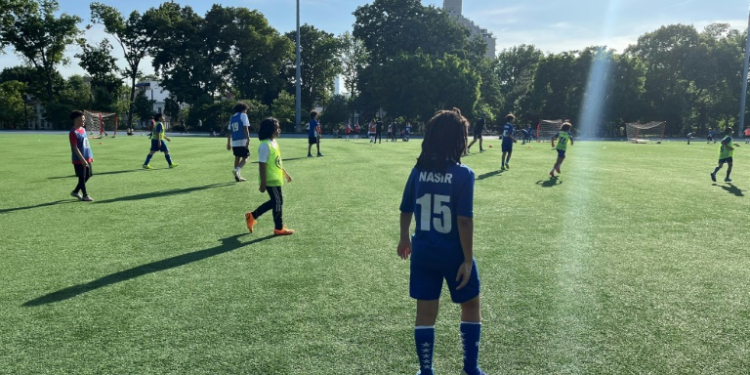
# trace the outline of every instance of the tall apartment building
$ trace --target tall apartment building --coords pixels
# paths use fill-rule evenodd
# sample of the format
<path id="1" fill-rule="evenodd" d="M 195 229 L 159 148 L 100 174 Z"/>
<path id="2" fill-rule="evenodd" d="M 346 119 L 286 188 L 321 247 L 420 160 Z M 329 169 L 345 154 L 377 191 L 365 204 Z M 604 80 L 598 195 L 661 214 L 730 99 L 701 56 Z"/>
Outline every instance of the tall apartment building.
<path id="1" fill-rule="evenodd" d="M 487 56 L 492 58 L 496 57 L 496 39 L 493 34 L 486 29 L 484 29 L 477 25 L 472 21 L 462 15 L 463 7 L 463 0 L 444 0 L 443 9 L 454 17 L 456 21 L 469 29 L 472 37 L 480 37 L 484 40 L 488 47 Z"/>

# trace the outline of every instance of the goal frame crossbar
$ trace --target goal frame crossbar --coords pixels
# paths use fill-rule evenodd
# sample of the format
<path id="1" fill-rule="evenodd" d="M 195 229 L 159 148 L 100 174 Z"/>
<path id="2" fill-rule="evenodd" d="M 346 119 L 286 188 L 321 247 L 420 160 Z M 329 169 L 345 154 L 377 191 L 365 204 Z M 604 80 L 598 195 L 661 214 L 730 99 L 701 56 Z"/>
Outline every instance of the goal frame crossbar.
<path id="1" fill-rule="evenodd" d="M 92 138 L 99 139 L 106 135 L 106 130 L 104 124 L 105 119 L 108 119 L 114 116 L 114 127 L 113 138 L 117 135 L 118 125 L 118 117 L 116 113 L 110 113 L 91 110 L 84 110 L 84 115 L 86 116 L 86 120 L 87 130 L 95 135 Z M 90 127 L 87 125 L 91 124 Z"/>
<path id="2" fill-rule="evenodd" d="M 644 124 L 639 122 L 629 123 L 625 123 L 626 127 L 626 132 L 629 142 L 638 143 L 644 143 L 650 140 L 657 139 L 658 144 L 664 140 L 666 128 L 666 121 L 652 121 Z M 660 131 L 649 133 L 646 131 L 661 127 Z M 647 136 L 648 133 L 651 137 Z"/>

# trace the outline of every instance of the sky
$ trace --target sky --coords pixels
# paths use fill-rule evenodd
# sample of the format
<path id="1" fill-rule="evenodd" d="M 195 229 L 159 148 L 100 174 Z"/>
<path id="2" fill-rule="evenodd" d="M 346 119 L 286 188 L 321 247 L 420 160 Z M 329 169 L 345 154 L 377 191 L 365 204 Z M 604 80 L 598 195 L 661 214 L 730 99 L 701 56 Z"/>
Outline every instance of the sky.
<path id="1" fill-rule="evenodd" d="M 492 32 L 497 39 L 497 50 L 523 44 L 533 44 L 545 52 L 557 53 L 565 51 L 578 50 L 595 45 L 606 45 L 621 52 L 629 45 L 637 43 L 637 38 L 664 25 L 681 23 L 695 25 L 699 30 L 713 22 L 725 22 L 737 29 L 746 29 L 748 16 L 748 0 L 526 0 L 522 1 L 484 0 L 463 0 L 463 15 Z M 370 3 L 374 0 L 301 0 L 301 22 L 335 34 L 351 31 L 355 20 L 353 14 L 357 7 Z M 296 0 L 222 0 L 221 5 L 257 9 L 269 19 L 270 24 L 282 33 L 294 30 L 296 21 Z M 59 0 L 62 13 L 76 14 L 84 19 L 81 28 L 90 23 L 89 0 Z M 135 10 L 142 12 L 159 3 L 155 1 L 137 0 L 124 1 L 98 0 L 119 9 L 125 15 Z M 84 73 L 73 56 L 81 49 L 71 45 L 66 52 L 71 64 L 58 67 L 64 77 Z M 23 60 L 7 49 L 0 57 L 0 70 L 6 67 L 23 64 Z M 174 0 L 184 6 L 189 5 L 199 14 L 203 14 L 216 2 Z M 97 43 L 108 36 L 100 25 L 94 25 L 85 35 L 90 42 Z M 141 66 L 145 74 L 154 73 L 148 58 Z M 422 0 L 423 4 L 441 7 L 444 0 Z M 115 55 L 123 67 L 122 53 L 115 47 Z M 113 45 L 117 46 L 114 40 L 110 38 Z"/>

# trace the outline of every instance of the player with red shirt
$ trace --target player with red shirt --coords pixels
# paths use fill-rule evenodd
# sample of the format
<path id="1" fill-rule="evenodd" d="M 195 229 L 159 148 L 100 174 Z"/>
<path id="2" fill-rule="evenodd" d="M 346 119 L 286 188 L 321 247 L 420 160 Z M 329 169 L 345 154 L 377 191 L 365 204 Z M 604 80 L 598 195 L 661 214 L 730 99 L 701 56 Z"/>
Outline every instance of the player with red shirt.
<path id="1" fill-rule="evenodd" d="M 80 111 L 72 111 L 69 118 L 75 123 L 69 134 L 69 141 L 71 146 L 72 156 L 72 162 L 78 181 L 76 188 L 71 193 L 71 195 L 82 201 L 90 202 L 94 200 L 88 194 L 85 184 L 92 175 L 92 171 L 93 153 L 90 146 L 85 129 L 83 127 L 85 119 L 85 115 Z"/>

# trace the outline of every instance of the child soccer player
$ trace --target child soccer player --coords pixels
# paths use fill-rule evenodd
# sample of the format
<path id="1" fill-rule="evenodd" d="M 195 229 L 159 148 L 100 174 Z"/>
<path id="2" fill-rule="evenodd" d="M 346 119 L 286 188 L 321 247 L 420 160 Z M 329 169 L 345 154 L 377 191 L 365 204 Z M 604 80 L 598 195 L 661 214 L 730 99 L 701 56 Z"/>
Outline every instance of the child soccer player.
<path id="1" fill-rule="evenodd" d="M 234 168 L 233 174 L 237 182 L 243 182 L 247 180 L 242 177 L 240 171 L 245 166 L 250 154 L 249 149 L 249 133 L 250 123 L 247 115 L 248 105 L 239 102 L 234 108 L 235 114 L 230 118 L 228 139 L 227 140 L 227 150 L 232 150 L 235 157 Z"/>
<path id="2" fill-rule="evenodd" d="M 395 139 L 393 135 L 394 134 L 393 131 L 394 131 L 393 127 L 393 123 L 390 123 L 387 128 L 387 142 L 390 141 L 395 141 Z"/>
<path id="3" fill-rule="evenodd" d="M 173 162 L 169 153 L 169 150 L 164 140 L 171 142 L 171 139 L 165 135 L 165 128 L 162 122 L 163 118 L 162 114 L 159 113 L 153 116 L 155 123 L 151 138 L 151 147 L 150 152 L 145 161 L 143 167 L 145 169 L 153 169 L 149 164 L 153 155 L 157 152 L 163 152 L 170 168 L 174 168 L 178 166 L 178 164 Z"/>
<path id="4" fill-rule="evenodd" d="M 280 236 L 290 235 L 294 234 L 294 230 L 288 229 L 283 225 L 282 214 L 283 201 L 282 188 L 285 178 L 287 182 L 292 182 L 292 178 L 283 167 L 283 163 L 282 158 L 276 138 L 280 136 L 280 126 L 278 120 L 273 118 L 269 118 L 262 121 L 260 127 L 258 136 L 260 141 L 259 152 L 259 166 L 260 184 L 259 191 L 263 193 L 267 192 L 271 199 L 258 207 L 255 211 L 246 213 L 245 216 L 248 230 L 252 233 L 254 232 L 254 227 L 257 223 L 257 219 L 270 210 L 273 210 L 273 215 L 275 227 L 273 235 Z"/>
<path id="5" fill-rule="evenodd" d="M 375 143 L 376 125 L 376 123 L 374 119 L 370 122 L 368 129 L 368 138 L 370 139 L 370 143 Z"/>
<path id="6" fill-rule="evenodd" d="M 750 127 L 747 127 L 744 132 L 745 144 L 746 144 L 750 143 Z"/>
<path id="7" fill-rule="evenodd" d="M 321 128 L 317 120 L 318 114 L 316 111 L 311 111 L 310 116 L 311 120 L 309 126 L 309 138 L 308 157 L 313 157 L 311 153 L 312 148 L 313 144 L 317 146 L 317 157 L 321 157 L 325 156 L 320 152 L 320 138 Z"/>
<path id="8" fill-rule="evenodd" d="M 483 147 L 483 143 L 482 134 L 485 130 L 485 121 L 483 117 L 480 117 L 475 124 L 473 131 L 473 137 L 474 137 L 473 141 L 469 144 L 467 148 L 466 153 L 470 153 L 470 149 L 478 140 L 479 142 L 480 153 L 484 152 Z"/>
<path id="9" fill-rule="evenodd" d="M 714 172 L 710 175 L 713 182 L 716 182 L 716 175 L 722 168 L 725 163 L 729 166 L 727 172 L 724 182 L 731 183 L 732 181 L 730 175 L 732 171 L 733 163 L 733 156 L 735 147 L 739 147 L 739 144 L 732 144 L 732 129 L 733 128 L 729 127 L 724 130 L 725 136 L 721 142 L 719 161 L 719 163 Z"/>
<path id="10" fill-rule="evenodd" d="M 457 108 L 451 111 L 440 111 L 428 122 L 420 156 L 407 181 L 400 209 L 400 240 L 397 252 L 402 259 L 408 259 L 411 254 L 410 277 L 410 296 L 417 300 L 414 336 L 420 368 L 418 375 L 433 375 L 433 354 L 435 338 L 435 324 L 438 312 L 443 279 L 447 282 L 452 301 L 461 305 L 461 319 L 460 330 L 463 343 L 464 360 L 463 375 L 485 375 L 478 367 L 478 357 L 481 329 L 480 284 L 477 267 L 473 257 L 473 202 L 475 175 L 470 168 L 459 163 L 461 156 L 466 148 L 469 124 Z M 409 237 L 411 220 L 415 216 L 416 228 L 413 237 Z"/>
<path id="11" fill-rule="evenodd" d="M 712 140 L 715 144 L 716 143 L 715 138 L 715 133 L 713 129 L 711 128 L 709 128 L 707 139 L 707 144 L 711 144 L 710 143 Z"/>
<path id="12" fill-rule="evenodd" d="M 349 124 L 347 124 L 345 128 L 346 140 L 347 141 L 351 140 L 350 139 L 350 135 L 352 131 L 351 125 Z"/>
<path id="13" fill-rule="evenodd" d="M 506 117 L 506 123 L 503 128 L 502 148 L 501 165 L 501 170 L 510 169 L 509 162 L 512 155 L 513 148 L 513 144 L 518 141 L 514 138 L 515 130 L 513 124 L 515 117 L 513 114 L 508 114 Z"/>
<path id="14" fill-rule="evenodd" d="M 361 128 L 358 122 L 354 127 L 355 139 L 356 140 L 358 140 L 361 129 Z"/>
<path id="15" fill-rule="evenodd" d="M 412 126 L 411 126 L 410 122 L 407 122 L 404 130 L 405 132 L 405 142 L 409 142 L 411 130 Z"/>
<path id="16" fill-rule="evenodd" d="M 76 110 L 71 112 L 69 118 L 75 123 L 69 133 L 69 141 L 71 146 L 72 156 L 72 163 L 74 167 L 75 173 L 78 178 L 78 184 L 70 195 L 82 201 L 90 202 L 94 200 L 87 194 L 86 183 L 92 175 L 92 171 L 93 153 L 90 147 L 86 131 L 83 127 L 85 120 L 85 115 L 80 111 Z"/>
<path id="17" fill-rule="evenodd" d="M 574 141 L 571 133 L 572 125 L 566 121 L 561 127 L 561 131 L 556 134 L 551 138 L 552 148 L 557 150 L 558 154 L 557 160 L 553 168 L 550 172 L 550 177 L 555 178 L 554 172 L 562 173 L 560 168 L 566 157 L 566 152 L 568 144 L 573 145 Z M 556 147 L 555 143 L 556 138 L 558 142 Z"/>
<path id="18" fill-rule="evenodd" d="M 687 144 L 689 145 L 691 144 L 691 140 L 694 134 L 692 132 L 687 134 Z"/>

